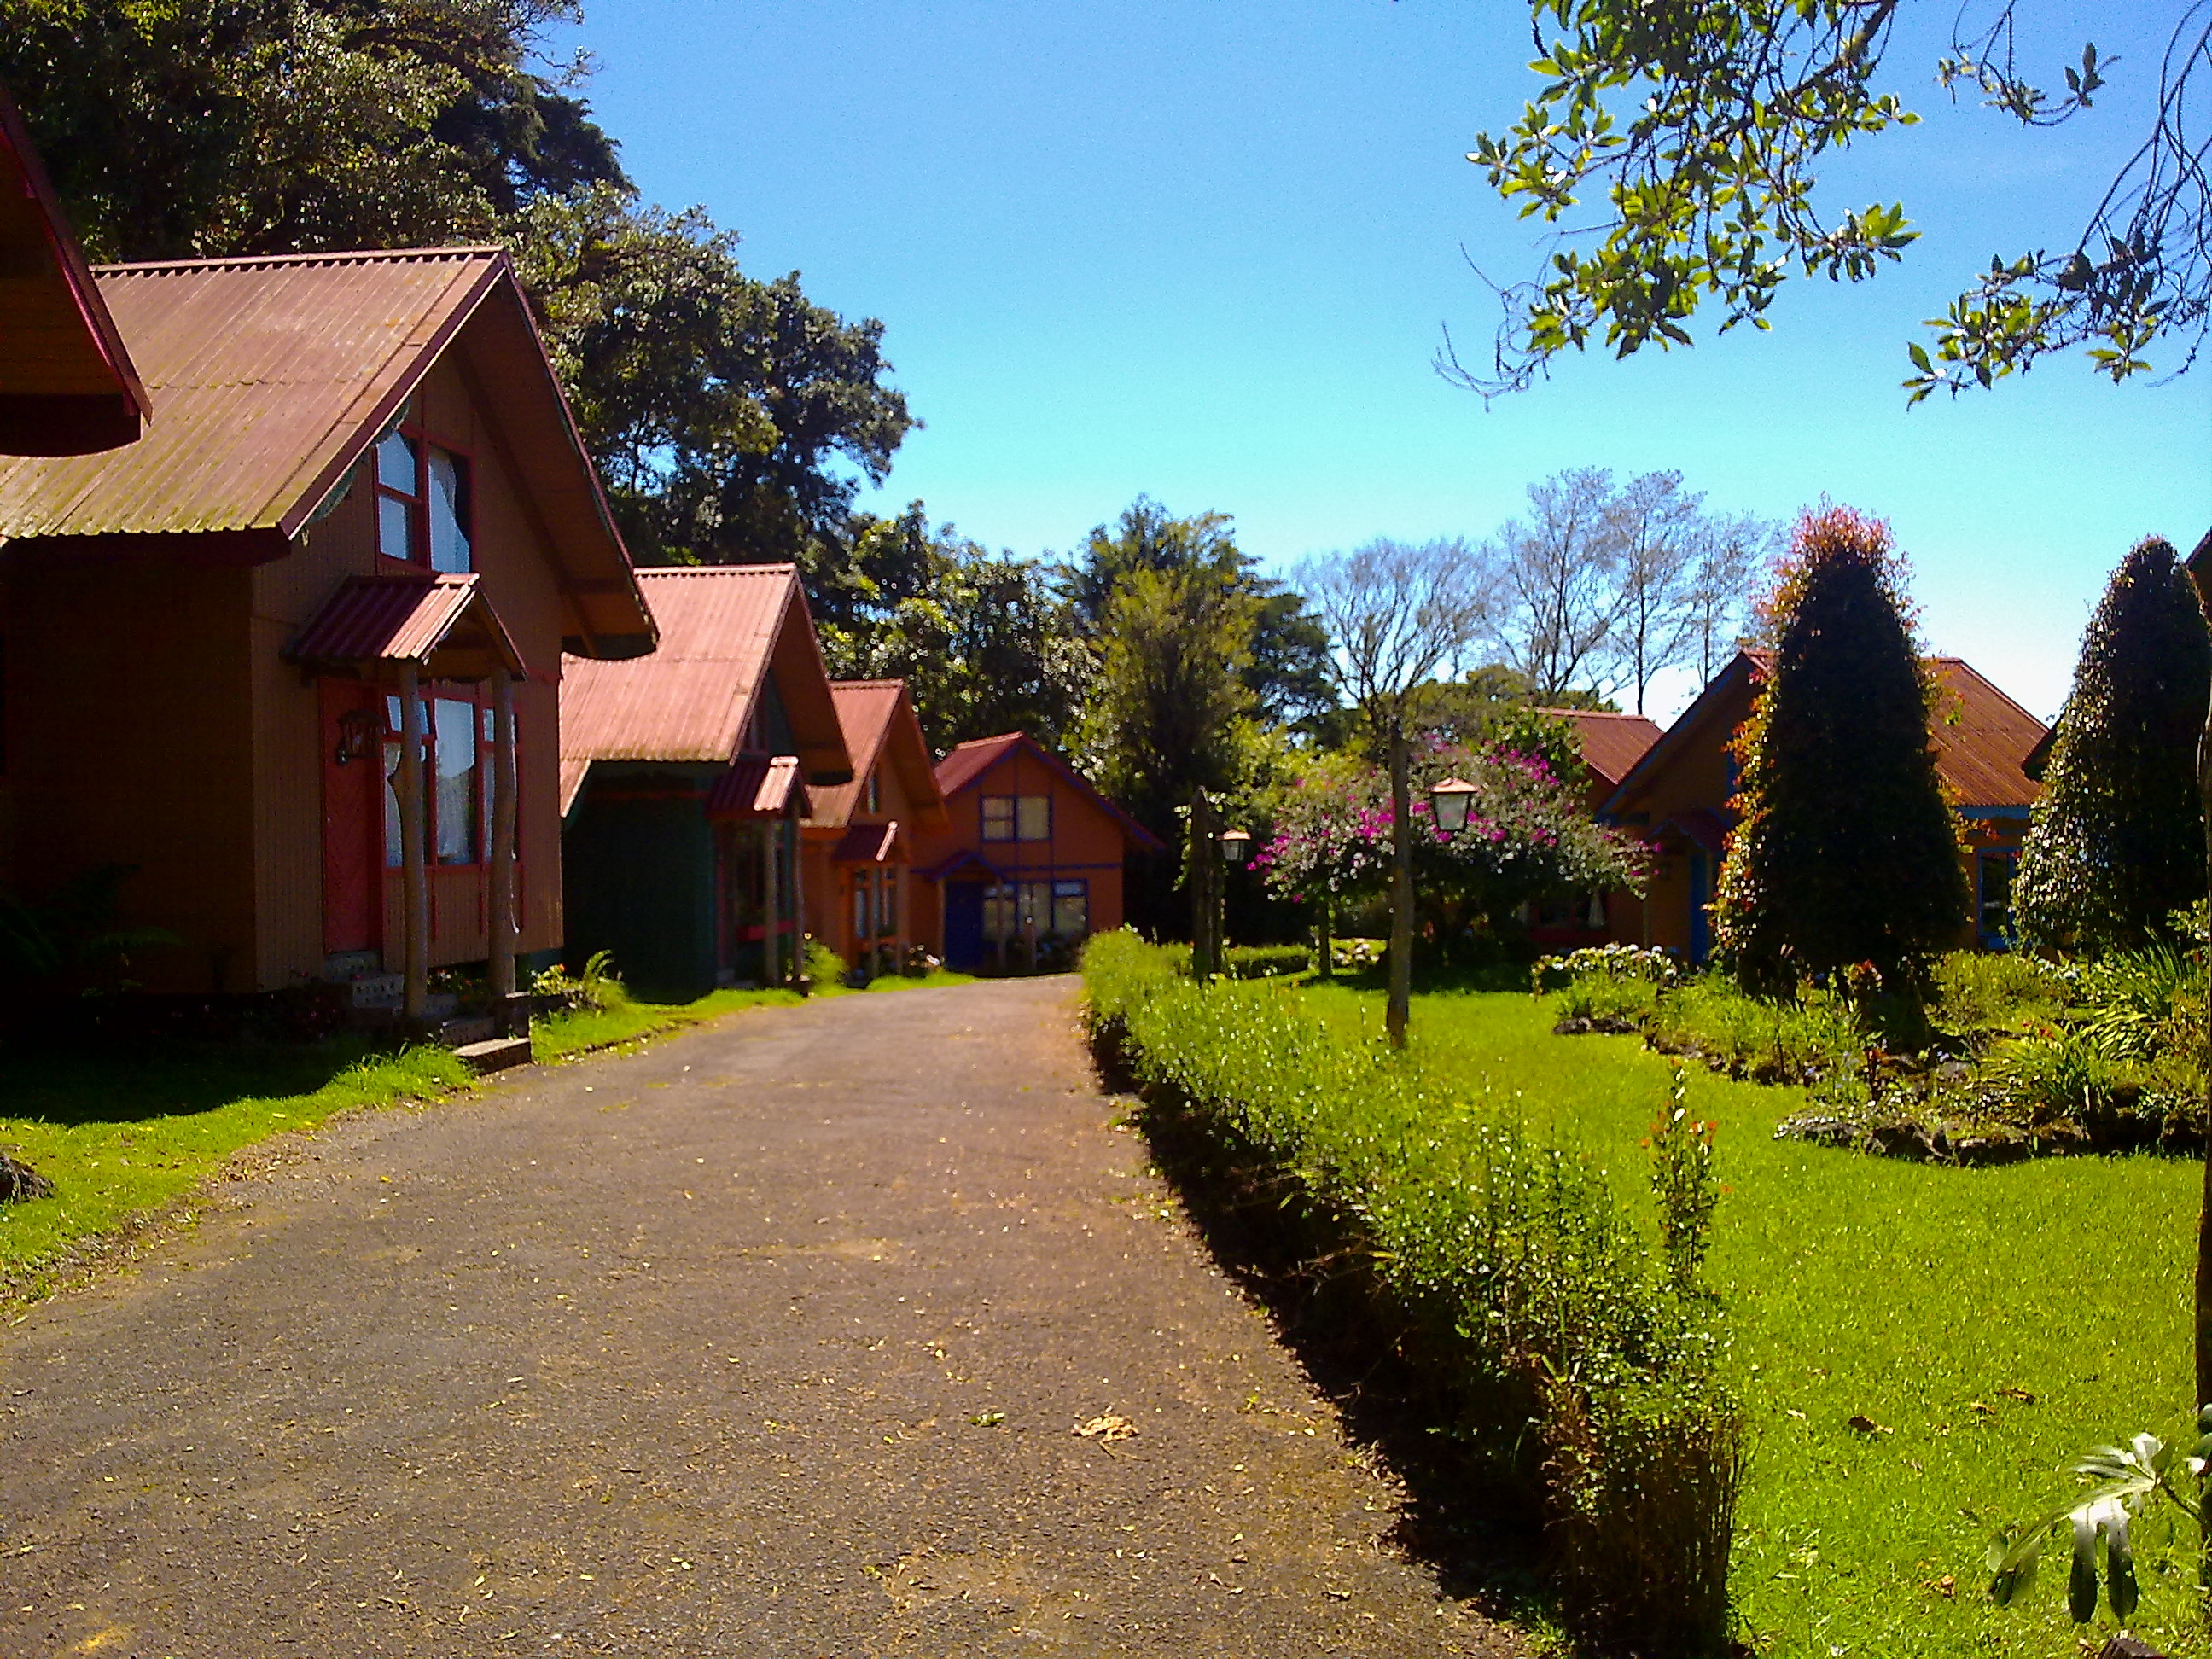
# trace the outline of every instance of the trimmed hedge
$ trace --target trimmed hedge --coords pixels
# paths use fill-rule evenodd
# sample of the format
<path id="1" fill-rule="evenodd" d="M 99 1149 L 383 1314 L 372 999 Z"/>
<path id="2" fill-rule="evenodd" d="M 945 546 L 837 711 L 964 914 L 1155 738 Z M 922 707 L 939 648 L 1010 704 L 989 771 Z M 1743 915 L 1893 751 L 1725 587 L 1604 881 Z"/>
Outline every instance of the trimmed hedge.
<path id="1" fill-rule="evenodd" d="M 1550 1526 L 1569 1628 L 1593 1644 L 1662 1658 L 1713 1651 L 1725 1641 L 1727 1563 L 1745 1438 L 1738 1409 L 1714 1374 L 1721 1334 L 1717 1304 L 1622 1214 L 1603 1170 L 1584 1154 L 1537 1144 L 1387 1048 L 1362 1042 L 1305 1012 L 1295 994 L 1273 987 L 1194 983 L 1162 952 L 1126 932 L 1094 938 L 1083 962 L 1094 1041 L 1138 1083 L 1161 1128 L 1198 1135 L 1219 1158 L 1272 1193 L 1276 1221 L 1307 1259 L 1355 1288 L 1374 1334 L 1418 1374 L 1432 1427 L 1474 1474 L 1540 1505 Z M 1670 1244 L 1707 1224 L 1714 1189 L 1677 1095 L 1655 1133 L 1655 1185 Z"/>

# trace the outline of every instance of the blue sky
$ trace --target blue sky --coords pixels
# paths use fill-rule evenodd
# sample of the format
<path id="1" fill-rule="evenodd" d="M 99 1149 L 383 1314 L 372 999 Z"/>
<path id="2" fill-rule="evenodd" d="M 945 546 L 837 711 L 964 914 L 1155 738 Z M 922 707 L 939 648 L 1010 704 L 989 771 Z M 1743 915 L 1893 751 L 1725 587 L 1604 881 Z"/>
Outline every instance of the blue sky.
<path id="1" fill-rule="evenodd" d="M 817 302 L 883 319 L 896 380 L 927 425 L 902 447 L 880 505 L 920 498 L 972 537 L 1028 555 L 1069 549 L 1137 495 L 1234 515 L 1243 545 L 1272 564 L 1376 536 L 1485 535 L 1519 510 L 1526 484 L 1570 466 L 1677 470 L 1715 506 L 1787 517 L 1825 495 L 1889 519 L 1913 562 L 1925 633 L 2047 717 L 2063 698 L 2081 627 L 2109 570 L 2136 537 L 2157 532 L 2186 549 L 2212 525 L 2212 364 L 2168 386 L 2106 386 L 2074 361 L 2053 361 L 1990 393 L 1904 408 L 1905 341 L 1994 252 L 2066 244 L 2141 124 L 2139 94 L 2178 6 L 2093 7 L 2030 0 L 2052 82 L 2086 37 L 2124 58 L 2100 110 L 2059 133 L 2024 134 L 1990 111 L 1952 107 L 1927 76 L 1938 40 L 1901 40 L 1890 82 L 1927 120 L 1864 146 L 1831 172 L 1841 206 L 1899 198 L 1925 233 L 1902 265 L 1858 288 L 1796 283 L 1775 307 L 1775 328 L 1620 362 L 1594 356 L 1488 409 L 1432 372 L 1443 325 L 1480 353 L 1498 313 L 1468 261 L 1509 280 L 1534 272 L 1540 250 L 1463 157 L 1479 131 L 1507 125 L 1532 88 L 1523 7 L 1495 0 L 598 0 L 559 40 L 598 59 L 586 94 L 649 200 L 708 208 L 757 276 L 796 270 Z M 1921 0 L 1912 26 L 1942 27 L 1954 8 Z"/>

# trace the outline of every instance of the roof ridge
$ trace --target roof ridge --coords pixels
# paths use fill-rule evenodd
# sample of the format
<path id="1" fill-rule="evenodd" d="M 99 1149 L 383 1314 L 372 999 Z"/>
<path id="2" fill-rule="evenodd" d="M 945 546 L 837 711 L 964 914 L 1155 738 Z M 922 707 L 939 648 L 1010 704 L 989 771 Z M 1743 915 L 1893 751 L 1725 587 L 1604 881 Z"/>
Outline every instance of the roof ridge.
<path id="1" fill-rule="evenodd" d="M 507 249 L 496 244 L 472 244 L 443 247 L 382 250 L 349 250 L 323 252 L 240 256 L 107 264 L 92 267 L 95 275 L 130 275 L 228 268 L 380 262 L 426 262 L 441 259 L 464 259 L 490 256 L 506 257 Z"/>
<path id="2" fill-rule="evenodd" d="M 904 684 L 904 680 L 899 677 L 859 679 L 833 679 L 830 683 L 833 687 L 874 688 L 897 687 Z"/>
<path id="3" fill-rule="evenodd" d="M 799 568 L 794 562 L 769 563 L 642 565 L 635 567 L 639 576 L 711 576 L 744 574 L 793 574 Z"/>

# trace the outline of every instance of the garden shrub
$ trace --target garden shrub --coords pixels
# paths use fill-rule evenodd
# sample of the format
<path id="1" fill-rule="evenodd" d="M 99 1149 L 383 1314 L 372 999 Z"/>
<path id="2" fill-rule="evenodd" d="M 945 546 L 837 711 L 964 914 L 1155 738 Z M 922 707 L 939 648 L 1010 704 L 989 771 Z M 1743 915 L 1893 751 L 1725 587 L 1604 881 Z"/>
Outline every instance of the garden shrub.
<path id="1" fill-rule="evenodd" d="M 1278 976 L 1303 975 L 1312 969 L 1313 951 L 1304 945 L 1231 946 L 1224 952 L 1224 972 L 1234 979 L 1258 979 Z"/>
<path id="2" fill-rule="evenodd" d="M 1723 973 L 1711 971 L 1686 981 L 1660 1000 L 1646 1028 L 1651 1045 L 1666 1052 L 1695 1054 L 1731 1074 L 1770 1082 L 1813 1082 L 1855 1070 L 1862 1062 L 1868 1041 L 1851 1002 L 1835 992 L 1810 988 L 1792 998 L 1760 998 L 1748 994 Z"/>
<path id="3" fill-rule="evenodd" d="M 1661 993 L 1680 978 L 1680 966 L 1664 950 L 1612 943 L 1540 958 L 1531 969 L 1532 989 L 1538 994 L 1557 988 L 1553 1005 L 1563 1030 L 1591 1030 L 1625 1032 L 1638 1028 L 1655 1012 Z"/>
<path id="4" fill-rule="evenodd" d="M 2027 1024 L 2045 1024 L 2056 1018 L 2070 996 L 2069 977 L 2052 963 L 2027 953 L 1960 951 L 1946 955 L 1933 967 L 1934 1020 L 1945 1028 L 1963 1034 L 2013 1030 Z"/>
<path id="5" fill-rule="evenodd" d="M 1655 1657 L 1712 1651 L 1723 1641 L 1729 1517 L 1742 1464 L 1742 1427 L 1714 1374 L 1720 1335 L 1717 1304 L 1693 1285 L 1695 1249 L 1668 1257 L 1625 1218 L 1603 1169 L 1585 1153 L 1534 1143 L 1512 1121 L 1490 1121 L 1413 1062 L 1328 1024 L 1293 998 L 1258 986 L 1194 984 L 1162 952 L 1124 931 L 1091 939 L 1084 964 L 1094 1036 L 1144 1091 L 1148 1102 L 1237 1165 L 1273 1183 L 1275 1225 L 1307 1229 L 1311 1251 L 1359 1280 L 1387 1340 L 1432 1390 L 1437 1429 L 1467 1462 L 1539 1500 L 1552 1522 L 1577 1631 Z M 1698 1162 L 1697 1125 L 1669 1152 L 1678 1167 L 1661 1183 L 1684 1242 L 1710 1218 L 1711 1162 Z"/>

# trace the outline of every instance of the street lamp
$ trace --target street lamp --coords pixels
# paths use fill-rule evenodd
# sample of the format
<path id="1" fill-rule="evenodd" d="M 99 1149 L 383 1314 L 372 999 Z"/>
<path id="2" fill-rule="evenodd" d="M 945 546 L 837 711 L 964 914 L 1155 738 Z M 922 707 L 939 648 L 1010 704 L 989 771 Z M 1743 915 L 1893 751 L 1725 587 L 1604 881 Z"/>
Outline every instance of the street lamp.
<path id="1" fill-rule="evenodd" d="M 1476 786 L 1452 776 L 1433 786 L 1428 793 L 1437 826 L 1448 836 L 1459 834 L 1466 827 L 1473 797 L 1479 792 Z"/>
<path id="2" fill-rule="evenodd" d="M 1233 828 L 1221 830 L 1218 839 L 1225 862 L 1231 867 L 1243 867 L 1249 859 L 1252 837 L 1249 831 Z"/>

